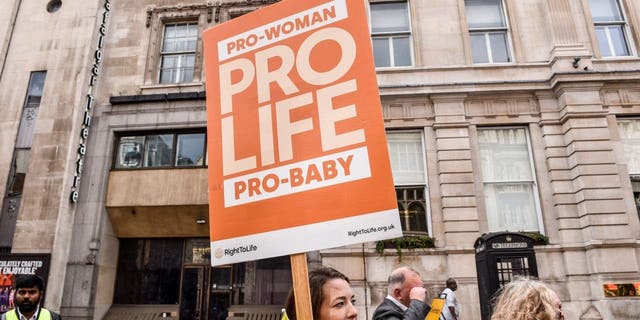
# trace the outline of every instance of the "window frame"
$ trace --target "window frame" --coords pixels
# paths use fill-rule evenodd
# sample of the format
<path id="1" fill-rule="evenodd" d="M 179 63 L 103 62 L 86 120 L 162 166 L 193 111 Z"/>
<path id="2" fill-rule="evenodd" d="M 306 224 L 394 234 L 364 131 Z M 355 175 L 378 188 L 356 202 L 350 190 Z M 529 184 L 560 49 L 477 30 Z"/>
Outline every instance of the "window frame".
<path id="1" fill-rule="evenodd" d="M 635 122 L 633 121 L 640 123 L 640 118 L 636 117 L 619 117 L 619 115 L 616 119 L 616 124 L 618 135 L 620 136 L 620 140 L 623 145 L 623 158 L 626 162 L 624 163 L 627 167 L 627 174 L 630 176 L 637 176 L 640 180 L 640 171 L 636 173 L 631 173 L 629 172 L 628 163 L 624 154 L 624 139 L 620 134 L 620 130 L 619 123 L 622 122 Z"/>
<path id="2" fill-rule="evenodd" d="M 372 45 L 373 48 L 373 39 L 388 39 L 389 45 L 389 51 L 388 53 L 390 65 L 388 66 L 375 66 L 376 69 L 385 69 L 406 68 L 415 67 L 415 56 L 413 40 L 413 31 L 411 15 L 411 6 L 409 0 L 387 0 L 379 1 L 374 0 L 367 3 L 369 31 Z M 382 32 L 374 33 L 373 28 L 372 13 L 371 6 L 378 4 L 386 4 L 388 3 L 405 3 L 408 22 L 408 30 L 406 31 Z M 395 66 L 393 39 L 396 38 L 402 38 L 407 36 L 409 43 L 409 54 L 410 58 L 409 65 L 399 66 Z M 375 62 L 375 55 L 374 57 L 374 64 Z"/>
<path id="3" fill-rule="evenodd" d="M 479 195 L 483 197 L 482 203 L 484 203 L 485 217 L 487 224 L 488 232 L 492 232 L 507 231 L 505 230 L 491 230 L 488 221 L 489 219 L 487 203 L 487 194 L 485 191 L 485 184 L 492 184 L 517 183 L 531 182 L 535 211 L 539 230 L 509 230 L 514 231 L 537 232 L 541 234 L 546 234 L 540 199 L 540 192 L 537 180 L 537 174 L 535 166 L 535 162 L 531 140 L 531 135 L 529 131 L 529 127 L 525 125 L 513 125 L 511 126 L 480 126 L 476 127 L 476 148 L 478 156 L 479 172 L 481 183 L 482 193 Z M 503 130 L 507 129 L 524 129 L 529 161 L 529 167 L 531 171 L 531 180 L 521 180 L 486 181 L 482 171 L 482 159 L 480 155 L 480 131 L 485 130 Z"/>
<path id="4" fill-rule="evenodd" d="M 157 74 L 158 78 L 157 80 L 158 84 L 181 84 L 194 82 L 196 73 L 196 65 L 198 45 L 198 40 L 200 37 L 200 27 L 198 21 L 168 21 L 163 24 L 162 38 L 159 49 L 158 70 Z M 167 39 L 167 27 L 172 26 L 193 26 L 197 28 L 195 44 L 193 51 L 164 51 L 165 42 Z M 182 61 L 188 54 L 193 54 L 194 58 L 193 73 L 191 76 L 191 81 L 175 81 L 172 76 L 171 82 L 162 82 L 163 69 L 164 70 L 168 68 L 163 68 L 164 57 L 176 56 L 181 58 L 177 61 Z M 171 69 L 182 71 L 177 74 L 184 73 L 184 67 L 175 67 Z M 175 78 L 183 78 L 183 75 L 179 76 Z"/>
<path id="5" fill-rule="evenodd" d="M 635 57 L 637 53 L 633 39 L 634 38 L 630 23 L 630 18 L 626 11 L 628 4 L 623 0 L 614 0 L 620 13 L 622 20 L 620 21 L 596 21 L 594 20 L 589 0 L 583 0 L 584 5 L 588 8 L 586 16 L 591 26 L 590 31 L 592 43 L 592 48 L 595 54 L 602 59 L 615 59 Z M 627 55 L 617 55 L 614 49 L 612 40 L 609 29 L 610 26 L 620 26 L 622 31 L 622 35 L 625 41 L 624 44 L 626 46 L 628 53 Z M 606 27 L 606 31 L 607 43 L 609 50 L 613 55 L 605 56 L 602 51 L 599 39 L 597 33 L 597 27 Z"/>
<path id="6" fill-rule="evenodd" d="M 193 5 L 175 6 L 165 6 L 155 7 L 147 9 L 147 17 L 146 27 L 148 28 L 149 40 L 147 52 L 147 58 L 145 66 L 144 82 L 141 86 L 141 90 L 168 87 L 196 86 L 204 84 L 203 51 L 202 32 L 213 23 L 213 14 L 214 8 L 212 4 L 191 4 Z M 191 82 L 169 83 L 160 83 L 161 65 L 162 61 L 161 56 L 162 46 L 164 41 L 165 25 L 169 24 L 180 24 L 183 23 L 192 23 L 197 24 L 198 32 L 196 45 L 193 78 Z"/>
<path id="7" fill-rule="evenodd" d="M 428 164 L 426 156 L 426 146 L 425 131 L 421 129 L 410 129 L 388 128 L 385 133 L 385 137 L 389 134 L 403 134 L 410 133 L 417 134 L 420 138 L 420 142 L 423 165 L 424 165 L 424 176 L 423 184 L 408 183 L 404 184 L 397 184 L 394 180 L 394 189 L 397 195 L 398 189 L 412 189 L 423 188 L 424 198 L 425 215 L 427 231 L 407 231 L 403 229 L 402 231 L 404 235 L 427 235 L 432 236 L 433 232 L 430 199 L 430 191 L 428 181 Z M 396 199 L 397 204 L 405 199 Z M 397 208 L 400 212 L 400 207 Z"/>
<path id="8" fill-rule="evenodd" d="M 206 128 L 190 128 L 188 129 L 158 130 L 150 131 L 131 131 L 115 132 L 114 140 L 114 149 L 112 152 L 112 161 L 111 170 L 117 171 L 138 170 L 153 170 L 176 169 L 208 168 L 208 150 L 207 146 L 208 140 L 207 132 Z M 140 167 L 118 167 L 118 157 L 121 139 L 125 137 L 144 137 L 144 141 L 142 145 L 141 155 L 141 161 L 144 162 L 146 154 L 147 136 L 167 135 L 170 134 L 173 136 L 171 157 L 170 160 L 170 165 L 147 167 L 142 163 Z M 177 153 L 177 148 L 179 136 L 186 134 L 204 134 L 203 153 L 202 164 L 190 165 L 176 165 Z"/>
<path id="9" fill-rule="evenodd" d="M 515 57 L 514 46 L 512 37 L 510 32 L 512 29 L 508 14 L 508 8 L 506 0 L 498 0 L 500 7 L 500 11 L 505 25 L 501 27 L 493 27 L 473 28 L 469 27 L 466 0 L 461 3 L 463 11 L 464 9 L 465 23 L 464 28 L 467 34 L 467 38 L 470 57 L 469 60 L 471 64 L 478 65 L 512 64 L 515 63 Z M 505 37 L 505 42 L 507 61 L 505 62 L 495 62 L 493 58 L 494 54 L 491 48 L 490 34 L 500 33 L 504 33 Z M 473 34 L 483 34 L 485 41 L 485 46 L 488 62 L 474 62 L 474 53 L 471 38 Z"/>
<path id="10" fill-rule="evenodd" d="M 37 70 L 30 73 L 22 108 L 20 110 L 20 119 L 13 152 L 9 174 L 6 187 L 5 196 L 12 197 L 20 197 L 24 191 L 24 185 L 28 172 L 29 163 L 32 157 L 31 150 L 40 107 L 45 90 L 47 74 L 47 70 Z M 40 84 L 36 84 L 36 77 L 41 77 L 42 87 L 38 90 L 40 95 L 31 92 Z M 21 158 L 25 161 L 21 163 L 24 167 L 24 173 L 18 170 L 18 162 Z M 25 126 L 31 126 L 30 130 Z M 22 153 L 24 157 L 18 157 Z M 35 98 L 35 102 L 31 101 Z"/>
<path id="11" fill-rule="evenodd" d="M 640 189 L 634 191 L 634 184 L 640 184 L 640 172 L 629 172 L 630 170 L 625 150 L 625 146 L 624 139 L 620 133 L 619 122 L 630 122 L 634 121 L 640 123 L 640 118 L 636 117 L 621 117 L 617 116 L 616 119 L 616 127 L 622 146 L 622 153 L 623 151 L 622 159 L 624 159 L 624 164 L 627 168 L 627 175 L 629 179 L 631 194 L 634 200 L 634 202 L 639 219 L 640 217 Z"/>

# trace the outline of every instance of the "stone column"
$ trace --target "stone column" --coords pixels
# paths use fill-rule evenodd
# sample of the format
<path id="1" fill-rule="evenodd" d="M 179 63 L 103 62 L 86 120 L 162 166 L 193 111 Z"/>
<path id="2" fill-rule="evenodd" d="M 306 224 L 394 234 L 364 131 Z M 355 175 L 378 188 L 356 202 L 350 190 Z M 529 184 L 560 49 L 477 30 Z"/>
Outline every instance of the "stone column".
<path id="1" fill-rule="evenodd" d="M 567 153 L 567 162 L 572 184 L 568 186 L 573 188 L 575 197 L 575 208 L 570 210 L 578 214 L 576 222 L 581 226 L 582 239 L 587 242 L 611 240 L 616 239 L 628 239 L 632 236 L 627 215 L 627 208 L 623 198 L 622 185 L 618 175 L 615 156 L 612 147 L 612 138 L 609 131 L 606 115 L 607 111 L 603 109 L 599 92 L 600 84 L 591 86 L 583 84 L 560 87 L 557 91 L 560 105 L 560 121 Z"/>
<path id="2" fill-rule="evenodd" d="M 435 117 L 434 127 L 437 151 L 437 168 L 439 173 L 440 191 L 442 199 L 442 215 L 444 237 L 439 245 L 444 245 L 448 249 L 468 249 L 472 248 L 474 241 L 479 235 L 479 227 L 471 155 L 469 133 L 469 124 L 465 116 L 464 100 L 466 95 L 445 95 L 441 96 L 431 96 L 434 105 Z"/>
<path id="3" fill-rule="evenodd" d="M 550 55 L 550 59 L 553 64 L 554 71 L 571 71 L 576 69 L 573 64 L 573 58 L 580 58 L 581 63 L 578 63 L 578 68 L 582 69 L 586 66 L 589 69 L 591 65 L 590 61 L 592 54 L 579 39 L 576 22 L 574 18 L 578 12 L 582 13 L 582 9 L 578 7 L 580 1 L 564 0 L 546 0 L 547 11 L 549 15 L 549 21 L 552 29 L 554 45 Z"/>
<path id="4" fill-rule="evenodd" d="M 539 95 L 542 119 L 540 123 L 542 129 L 553 197 L 555 220 L 546 220 L 548 228 L 557 228 L 558 240 L 551 239 L 553 244 L 558 242 L 562 251 L 554 256 L 563 259 L 562 267 L 558 264 L 549 277 L 565 278 L 565 285 L 560 293 L 564 300 L 571 300 L 573 313 L 592 316 L 598 301 L 603 299 L 602 287 L 592 287 L 591 279 L 595 277 L 607 281 L 625 273 L 637 274 L 638 266 L 628 211 L 612 145 L 612 137 L 608 126 L 607 111 L 603 108 L 600 96 L 601 83 L 581 84 L 561 84 L 556 88 L 555 97 Z M 553 218 L 553 215 L 546 214 L 546 219 Z"/>

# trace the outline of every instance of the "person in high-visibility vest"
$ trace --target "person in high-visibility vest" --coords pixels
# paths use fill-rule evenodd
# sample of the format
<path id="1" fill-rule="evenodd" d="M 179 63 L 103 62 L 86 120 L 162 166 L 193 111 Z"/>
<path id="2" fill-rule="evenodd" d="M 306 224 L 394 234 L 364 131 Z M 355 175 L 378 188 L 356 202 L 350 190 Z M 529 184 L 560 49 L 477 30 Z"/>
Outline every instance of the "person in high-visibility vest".
<path id="1" fill-rule="evenodd" d="M 44 283 L 42 279 L 35 275 L 21 275 L 16 278 L 14 282 L 15 293 L 14 294 L 14 302 L 15 308 L 6 312 L 0 316 L 0 320 L 61 320 L 61 316 L 58 314 L 42 307 L 40 303 L 44 294 Z"/>

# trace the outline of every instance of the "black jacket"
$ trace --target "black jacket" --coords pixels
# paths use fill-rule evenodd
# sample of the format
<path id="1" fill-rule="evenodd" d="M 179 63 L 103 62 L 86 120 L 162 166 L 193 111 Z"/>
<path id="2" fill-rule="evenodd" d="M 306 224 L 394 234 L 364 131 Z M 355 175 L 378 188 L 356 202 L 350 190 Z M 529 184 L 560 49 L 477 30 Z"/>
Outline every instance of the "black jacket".
<path id="1" fill-rule="evenodd" d="M 400 307 L 390 300 L 385 298 L 385 299 L 375 311 L 373 315 L 373 320 L 424 320 L 427 314 L 431 310 L 430 306 L 423 302 L 418 300 L 411 300 L 409 308 L 403 313 Z"/>

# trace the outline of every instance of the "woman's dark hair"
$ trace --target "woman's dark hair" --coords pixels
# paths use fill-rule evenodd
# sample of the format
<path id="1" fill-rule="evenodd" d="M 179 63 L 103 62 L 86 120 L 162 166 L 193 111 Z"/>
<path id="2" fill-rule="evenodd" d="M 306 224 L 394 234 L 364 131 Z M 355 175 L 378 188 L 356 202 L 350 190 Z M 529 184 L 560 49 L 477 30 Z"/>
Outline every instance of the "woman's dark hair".
<path id="1" fill-rule="evenodd" d="M 333 279 L 340 279 L 344 280 L 348 283 L 350 283 L 349 279 L 342 273 L 332 268 L 323 266 L 312 270 L 309 273 L 309 284 L 310 290 L 313 319 L 320 320 L 320 307 L 323 301 L 323 294 L 322 289 L 325 283 Z M 287 314 L 290 320 L 297 320 L 294 295 L 293 289 L 291 289 L 288 296 L 285 306 Z"/>
<path id="2" fill-rule="evenodd" d="M 21 288 L 30 288 L 37 287 L 39 291 L 43 291 L 44 287 L 44 283 L 42 279 L 38 276 L 34 275 L 21 275 L 16 278 L 16 279 L 14 283 L 14 286 L 16 290 L 17 290 Z"/>

